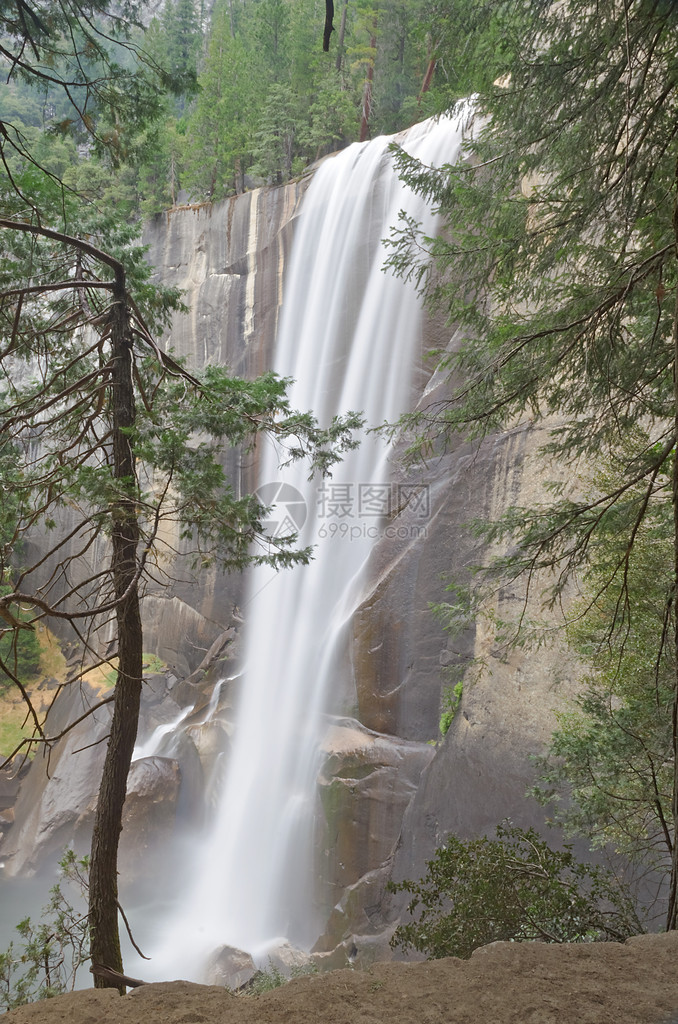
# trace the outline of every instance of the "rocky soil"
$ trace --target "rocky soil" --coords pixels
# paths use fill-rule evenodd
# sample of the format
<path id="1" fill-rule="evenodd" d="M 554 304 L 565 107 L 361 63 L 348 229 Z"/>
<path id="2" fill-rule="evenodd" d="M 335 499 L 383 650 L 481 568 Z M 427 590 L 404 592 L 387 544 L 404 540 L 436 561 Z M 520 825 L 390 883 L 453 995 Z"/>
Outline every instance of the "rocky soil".
<path id="1" fill-rule="evenodd" d="M 5 1024 L 179 1024 L 311 1024 L 545 1024 L 678 1024 L 678 934 L 635 937 L 626 943 L 557 945 L 496 943 L 475 952 L 470 961 L 451 959 L 409 964 L 379 963 L 364 971 L 348 970 L 298 978 L 285 986 L 257 996 L 235 995 L 222 988 L 177 981 L 144 986 L 121 998 L 113 990 L 85 990 L 16 1009 L 5 1016 Z"/>

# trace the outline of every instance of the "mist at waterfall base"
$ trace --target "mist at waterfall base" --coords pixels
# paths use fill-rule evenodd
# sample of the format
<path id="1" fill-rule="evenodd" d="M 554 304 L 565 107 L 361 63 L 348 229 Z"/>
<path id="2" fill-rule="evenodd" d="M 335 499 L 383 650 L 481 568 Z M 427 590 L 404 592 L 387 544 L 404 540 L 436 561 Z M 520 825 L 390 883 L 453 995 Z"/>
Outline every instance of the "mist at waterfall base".
<path id="1" fill-rule="evenodd" d="M 263 566 L 250 573 L 239 700 L 222 790 L 208 831 L 193 843 L 190 859 L 177 874 L 173 906 L 154 923 L 146 961 L 127 960 L 129 970 L 138 969 L 148 981 L 179 977 L 203 982 L 206 963 L 222 945 L 232 945 L 262 959 L 275 940 L 310 949 L 324 928 L 315 885 L 321 869 L 313 847 L 319 808 L 317 790 L 319 754 L 329 712 L 352 695 L 346 633 L 360 599 L 363 570 L 381 528 L 376 501 L 389 481 L 388 446 L 382 439 L 370 435 L 334 469 L 330 481 L 307 480 L 308 467 L 302 462 L 280 469 L 285 454 L 270 443 L 263 455 L 260 479 L 264 501 L 277 497 L 271 529 L 299 528 L 299 544 L 316 546 L 311 564 L 277 573 Z M 421 306 L 413 287 L 383 271 L 386 253 L 383 243 L 404 210 L 433 234 L 434 216 L 397 178 L 389 149 L 390 137 L 354 145 L 320 165 L 304 199 L 287 274 L 273 369 L 294 381 L 290 395 L 292 408 L 312 411 L 322 425 L 349 409 L 362 412 L 368 425 L 393 421 L 410 406 L 413 371 L 421 358 Z M 416 126 L 398 140 L 406 150 L 432 166 L 455 160 L 461 145 L 461 126 L 448 120 Z"/>

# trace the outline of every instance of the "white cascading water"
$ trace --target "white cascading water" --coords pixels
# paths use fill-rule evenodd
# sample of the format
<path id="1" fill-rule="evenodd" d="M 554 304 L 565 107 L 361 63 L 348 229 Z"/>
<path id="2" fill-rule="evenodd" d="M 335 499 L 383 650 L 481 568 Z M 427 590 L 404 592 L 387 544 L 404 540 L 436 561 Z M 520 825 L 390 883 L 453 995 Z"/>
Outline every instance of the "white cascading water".
<path id="1" fill-rule="evenodd" d="M 184 876 L 191 879 L 145 968 L 146 976 L 202 979 L 209 954 L 226 943 L 258 955 L 277 937 L 309 949 L 322 929 L 314 910 L 313 830 L 317 806 L 316 783 L 324 716 L 348 690 L 347 626 L 360 598 L 361 573 L 384 521 L 362 513 L 377 508 L 364 503 L 388 480 L 388 445 L 371 435 L 334 470 L 331 481 L 307 481 L 308 469 L 302 462 L 280 470 L 280 452 L 271 444 L 262 457 L 261 486 L 283 482 L 300 492 L 280 491 L 279 514 L 288 513 L 297 525 L 306 512 L 298 543 L 316 545 L 314 560 L 307 566 L 276 573 L 264 567 L 251 572 L 246 618 L 242 685 L 234 738 L 215 821 Z M 433 217 L 424 204 L 398 181 L 388 149 L 391 138 L 380 138 L 366 144 L 356 144 L 321 164 L 305 197 L 287 275 L 274 370 L 295 380 L 290 396 L 292 407 L 313 412 L 322 425 L 347 410 L 361 411 L 369 425 L 394 420 L 409 407 L 413 368 L 421 357 L 420 305 L 413 288 L 382 271 L 386 253 L 382 244 L 403 209 L 433 233 Z M 461 144 L 461 127 L 442 121 L 418 126 L 399 139 L 407 150 L 431 165 L 455 160 Z M 264 489 L 269 501 L 278 487 Z"/>
<path id="2" fill-rule="evenodd" d="M 169 756 L 166 749 L 166 739 L 174 736 L 182 723 L 189 715 L 193 709 L 189 706 L 182 710 L 176 718 L 169 722 L 158 726 L 148 738 L 142 742 L 137 741 L 133 751 L 132 760 L 134 761 L 159 755 L 164 756 Z"/>

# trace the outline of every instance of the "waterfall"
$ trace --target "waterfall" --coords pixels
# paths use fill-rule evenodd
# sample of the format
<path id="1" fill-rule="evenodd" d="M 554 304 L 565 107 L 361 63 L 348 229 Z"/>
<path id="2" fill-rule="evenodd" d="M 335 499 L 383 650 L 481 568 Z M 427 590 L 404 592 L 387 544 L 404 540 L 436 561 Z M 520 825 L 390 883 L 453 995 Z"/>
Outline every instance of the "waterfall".
<path id="1" fill-rule="evenodd" d="M 277 936 L 309 949 L 322 929 L 314 908 L 313 829 L 317 812 L 316 781 L 324 715 L 351 692 L 346 632 L 360 597 L 361 573 L 385 522 L 391 499 L 386 441 L 371 435 L 335 469 L 331 479 L 307 481 L 308 467 L 299 462 L 280 470 L 281 452 L 270 442 L 261 459 L 261 499 L 274 505 L 269 529 L 299 529 L 299 544 L 315 544 L 315 558 L 309 565 L 276 573 L 264 567 L 250 572 L 242 678 L 233 745 L 229 754 L 223 791 L 212 827 L 196 852 L 188 886 L 153 953 L 152 975 L 201 979 L 201 969 L 212 951 L 226 943 L 256 953 Z M 348 409 L 362 412 L 370 425 L 394 420 L 411 405 L 412 372 L 421 355 L 421 309 L 413 288 L 383 271 L 385 252 L 382 241 L 404 210 L 433 234 L 434 215 L 396 179 L 389 150 L 390 137 L 355 145 L 320 165 L 304 199 L 285 287 L 274 369 L 292 380 L 291 407 L 312 411 L 322 424 Z M 443 121 L 418 126 L 397 140 L 430 165 L 455 160 L 461 143 L 461 128 Z"/>
<path id="2" fill-rule="evenodd" d="M 136 743 L 132 756 L 132 762 L 153 756 L 169 756 L 167 751 L 165 742 L 166 738 L 174 736 L 179 727 L 192 711 L 193 707 L 189 706 L 182 710 L 178 716 L 169 722 L 158 726 L 145 741 Z"/>

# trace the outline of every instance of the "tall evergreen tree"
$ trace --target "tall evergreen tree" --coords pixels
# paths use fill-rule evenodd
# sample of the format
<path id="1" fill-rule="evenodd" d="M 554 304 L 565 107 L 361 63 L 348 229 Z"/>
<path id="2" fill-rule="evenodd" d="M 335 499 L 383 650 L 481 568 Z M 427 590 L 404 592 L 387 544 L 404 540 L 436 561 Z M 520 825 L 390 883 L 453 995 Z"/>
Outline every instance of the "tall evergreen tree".
<path id="1" fill-rule="evenodd" d="M 180 114 L 184 109 L 188 92 L 193 92 L 192 87 L 197 75 L 197 63 L 202 41 L 202 30 L 199 17 L 194 0 L 169 0 L 163 9 L 161 19 L 162 37 L 159 42 L 160 50 L 160 63 L 178 80 L 186 83 L 187 90 L 176 98 L 177 109 Z"/>
<path id="2" fill-rule="evenodd" d="M 232 11 L 224 0 L 214 6 L 206 57 L 199 79 L 199 95 L 187 123 L 182 182 L 193 198 L 216 200 L 234 192 L 243 192 L 243 174 L 251 158 L 251 144 L 265 93 L 265 82 L 261 75 L 260 58 L 253 44 L 249 25 L 244 15 L 237 27 L 233 24 Z"/>
<path id="3" fill-rule="evenodd" d="M 113 615 L 117 641 L 114 707 L 94 826 L 90 871 L 89 910 L 96 984 L 121 984 L 122 963 L 118 936 L 117 853 L 127 778 L 136 736 L 142 681 L 143 630 L 140 601 L 163 523 L 175 523 L 201 560 L 215 559 L 225 568 L 240 569 L 251 562 L 287 565 L 310 558 L 309 549 L 295 550 L 295 536 L 268 540 L 262 524 L 263 509 L 253 496 L 236 497 L 219 458 L 231 445 L 253 445 L 259 432 L 266 431 L 284 445 L 287 438 L 294 458 L 307 450 L 315 466 L 324 471 L 351 441 L 352 416 L 321 431 L 310 416 L 291 412 L 285 397 L 286 382 L 270 374 L 251 383 L 231 378 L 225 370 L 211 367 L 198 379 L 159 351 L 140 308 L 157 299 L 138 251 L 127 249 L 124 262 L 104 251 L 85 241 L 40 227 L 0 220 L 5 255 L 0 277 L 0 450 L 11 470 L 14 516 L 0 556 L 0 576 L 11 575 L 15 586 L 0 597 L 5 633 L 31 627 L 18 616 L 20 607 L 34 607 L 33 619 L 67 623 L 91 660 L 106 661 L 99 632 Z M 21 538 L 54 528 L 65 514 L 69 523 L 34 561 L 12 572 L 12 557 Z M 84 573 L 82 559 L 99 537 L 110 540 L 110 561 Z M 17 284 L 25 275 L 27 237 L 35 273 L 30 283 Z M 10 663 L 0 665 L 32 706 Z M 38 743 L 51 743 L 34 713 Z M 40 571 L 49 556 L 56 565 L 45 581 Z M 18 451 L 21 460 L 18 474 L 9 455 Z"/>
<path id="4" fill-rule="evenodd" d="M 508 74 L 493 83 L 481 80 L 473 139 L 468 144 L 466 162 L 435 174 L 402 156 L 404 177 L 440 205 L 450 225 L 443 238 L 428 243 L 439 271 L 456 279 L 452 285 L 428 278 L 432 295 L 443 303 L 462 340 L 454 353 L 443 355 L 441 365 L 452 373 L 449 399 L 434 410 L 423 411 L 410 422 L 433 448 L 458 431 L 476 438 L 521 416 L 535 421 L 556 414 L 546 451 L 576 467 L 589 458 L 604 455 L 615 474 L 599 481 L 596 493 L 581 499 L 561 487 L 550 506 L 513 510 L 486 531 L 490 538 L 511 541 L 510 554 L 493 567 L 505 580 L 549 572 L 548 602 L 558 602 L 572 573 L 584 573 L 599 560 L 607 572 L 597 585 L 611 595 L 608 643 L 629 644 L 635 613 L 628 585 L 635 545 L 647 513 L 673 502 L 675 566 L 664 598 L 664 625 L 655 635 L 657 660 L 665 644 L 677 644 L 678 574 L 678 368 L 676 158 L 678 108 L 677 8 L 666 0 L 574 0 L 492 4 L 518 46 L 509 45 Z M 676 928 L 678 861 L 678 687 L 674 675 L 670 705 L 673 787 L 670 833 L 672 863 L 667 928 Z M 391 262 L 402 272 L 427 280 L 416 224 L 404 228 Z M 629 449 L 630 432 L 642 421 L 648 439 Z"/>

